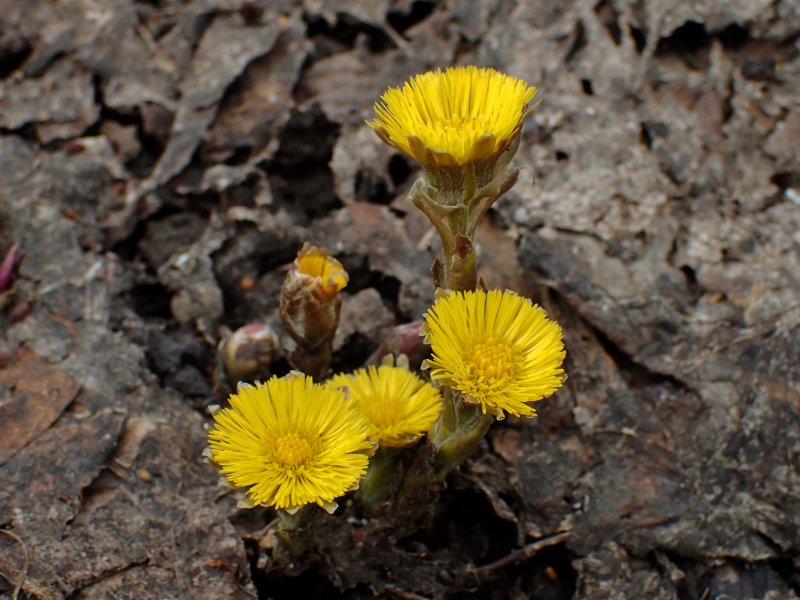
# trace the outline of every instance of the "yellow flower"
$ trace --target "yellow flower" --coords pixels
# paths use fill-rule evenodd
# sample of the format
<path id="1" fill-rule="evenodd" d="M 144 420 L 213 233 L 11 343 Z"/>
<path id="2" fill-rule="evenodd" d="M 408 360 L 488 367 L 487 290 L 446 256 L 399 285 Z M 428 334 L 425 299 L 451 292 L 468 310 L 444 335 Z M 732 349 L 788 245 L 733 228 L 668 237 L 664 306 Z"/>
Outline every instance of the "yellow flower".
<path id="1" fill-rule="evenodd" d="M 548 319 L 544 310 L 514 292 L 494 290 L 487 292 L 479 291 L 452 292 L 438 300 L 425 316 L 425 330 L 433 355 L 427 362 L 434 380 L 461 392 L 468 402 L 480 405 L 484 413 L 493 414 L 502 419 L 505 411 L 515 415 L 533 416 L 537 413 L 529 404 L 550 395 L 562 386 L 565 376 L 562 366 L 565 355 L 560 325 Z"/>
<path id="2" fill-rule="evenodd" d="M 306 243 L 298 254 L 289 275 L 295 277 L 311 289 L 315 296 L 322 300 L 330 300 L 348 284 L 348 275 L 339 261 L 329 255 L 327 249 L 321 249 Z"/>
<path id="3" fill-rule="evenodd" d="M 358 404 L 370 422 L 370 438 L 381 446 L 398 447 L 406 446 L 416 441 L 432 426 L 442 408 L 442 398 L 439 391 L 403 366 L 381 365 L 360 369 L 351 374 L 339 374 L 330 379 L 326 385 L 333 388 L 348 388 L 350 398 Z"/>
<path id="4" fill-rule="evenodd" d="M 467 66 L 429 72 L 413 77 L 400 88 L 389 88 L 375 105 L 376 119 L 368 123 L 384 141 L 419 161 L 428 168 L 445 167 L 460 167 L 468 163 L 492 162 L 518 138 L 527 110 L 527 105 L 536 95 L 536 88 L 521 80 L 489 68 Z"/>
<path id="5" fill-rule="evenodd" d="M 334 499 L 353 489 L 366 472 L 369 454 L 373 448 L 367 437 L 369 425 L 355 403 L 346 400 L 343 392 L 315 384 L 308 376 L 291 376 L 284 378 L 273 377 L 266 383 L 240 387 L 238 393 L 230 396 L 230 406 L 215 413 L 213 426 L 209 431 L 210 459 L 220 467 L 227 481 L 235 487 L 247 488 L 247 500 L 252 506 L 261 504 L 291 511 L 313 502 L 332 512 L 336 506 Z"/>

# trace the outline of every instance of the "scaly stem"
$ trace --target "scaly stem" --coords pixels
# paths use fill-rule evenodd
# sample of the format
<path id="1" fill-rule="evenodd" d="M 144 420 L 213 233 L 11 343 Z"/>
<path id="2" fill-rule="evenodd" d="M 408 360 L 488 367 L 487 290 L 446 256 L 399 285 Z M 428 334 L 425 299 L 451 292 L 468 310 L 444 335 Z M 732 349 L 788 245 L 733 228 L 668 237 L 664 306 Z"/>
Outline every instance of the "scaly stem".
<path id="1" fill-rule="evenodd" d="M 396 488 L 399 480 L 402 476 L 403 458 L 407 453 L 400 448 L 380 448 L 370 460 L 369 468 L 365 477 L 360 483 L 356 495 L 368 515 L 372 515 L 378 512 L 380 505 L 389 499 Z"/>
<path id="2" fill-rule="evenodd" d="M 435 263 L 433 270 L 435 284 L 439 287 L 459 291 L 475 290 L 477 286 L 477 261 L 473 245 L 473 240 L 480 221 L 497 199 L 514 185 L 518 176 L 518 169 L 508 169 L 505 165 L 489 179 L 479 177 L 468 165 L 456 176 L 451 173 L 428 170 L 425 176 L 415 183 L 409 195 L 409 200 L 426 215 L 438 234 L 442 244 L 443 261 Z"/>
<path id="3" fill-rule="evenodd" d="M 326 376 L 332 357 L 332 343 L 327 341 L 312 349 L 304 347 L 299 344 L 297 348 L 288 355 L 288 360 L 292 368 L 302 372 L 310 376 L 317 382 L 322 381 Z"/>
<path id="4" fill-rule="evenodd" d="M 433 484 L 441 484 L 454 469 L 476 451 L 493 420 L 491 415 L 483 414 L 479 407 L 465 403 L 458 392 L 445 388 L 443 409 L 429 434 L 427 443 L 419 449 L 403 483 L 400 493 L 401 499 L 412 500 L 420 490 L 429 488 Z"/>
<path id="5" fill-rule="evenodd" d="M 478 406 L 467 404 L 458 392 L 447 388 L 445 395 L 443 410 L 430 435 L 431 442 L 436 450 L 437 462 L 436 481 L 443 481 L 452 470 L 476 451 L 493 420 L 492 415 L 484 414 Z"/>
<path id="6" fill-rule="evenodd" d="M 276 535 L 285 545 L 290 555 L 294 558 L 298 558 L 304 555 L 310 543 L 311 533 L 313 530 L 314 513 L 315 515 L 314 507 L 307 505 L 302 507 L 295 513 L 291 514 L 284 510 L 277 510 L 278 521 Z"/>

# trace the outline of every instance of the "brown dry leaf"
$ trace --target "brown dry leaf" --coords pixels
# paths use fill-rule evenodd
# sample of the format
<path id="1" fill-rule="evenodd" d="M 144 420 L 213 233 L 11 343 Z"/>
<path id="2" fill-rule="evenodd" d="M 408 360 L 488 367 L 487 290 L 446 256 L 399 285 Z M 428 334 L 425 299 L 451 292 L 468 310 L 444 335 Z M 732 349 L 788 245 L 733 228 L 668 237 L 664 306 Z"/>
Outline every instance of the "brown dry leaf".
<path id="1" fill-rule="evenodd" d="M 317 61 L 304 73 L 301 85 L 305 95 L 319 102 L 327 116 L 342 123 L 352 123 L 361 122 L 366 108 L 371 106 L 373 101 L 383 90 L 376 63 L 370 60 L 363 50 L 357 49 L 349 52 L 338 53 Z M 347 81 L 347 85 L 341 85 L 341 81 Z"/>
<path id="2" fill-rule="evenodd" d="M 391 312 L 384 304 L 378 292 L 373 288 L 367 288 L 352 296 L 345 296 L 341 312 L 340 321 L 333 344 L 334 350 L 338 351 L 349 342 L 353 335 L 360 334 L 367 339 L 375 341 L 379 339 L 382 333 L 394 325 L 394 318 Z"/>
<path id="3" fill-rule="evenodd" d="M 510 462 L 518 458 L 522 452 L 521 447 L 521 434 L 518 430 L 505 428 L 500 429 L 493 433 L 491 437 L 493 450 L 505 460 Z"/>
<path id="4" fill-rule="evenodd" d="M 4 390 L 4 397 L 0 405 L 0 420 L 3 424 L 4 434 L 0 439 L 0 465 L 4 464 L 17 452 L 35 439 L 55 422 L 67 406 L 76 398 L 81 387 L 79 383 L 67 374 L 51 365 L 31 350 L 23 346 L 14 353 L 0 371 L 0 388 Z"/>
<path id="5" fill-rule="evenodd" d="M 202 158 L 211 164 L 223 162 L 236 152 L 245 149 L 249 151 L 258 152 L 274 139 L 289 117 L 290 111 L 294 104 L 293 92 L 311 45 L 304 36 L 301 24 L 295 21 L 289 21 L 268 53 L 250 63 L 219 105 L 219 109 L 202 148 Z"/>
<path id="6" fill-rule="evenodd" d="M 167 181 L 179 173 L 188 163 L 212 122 L 216 113 L 218 104 L 230 84 L 237 79 L 250 62 L 270 51 L 278 38 L 283 27 L 267 26 L 258 26 L 242 29 L 234 17 L 218 17 L 205 32 L 194 55 L 190 68 L 181 87 L 182 97 L 177 109 L 168 144 L 164 152 L 143 186 L 143 190 L 149 190 Z"/>

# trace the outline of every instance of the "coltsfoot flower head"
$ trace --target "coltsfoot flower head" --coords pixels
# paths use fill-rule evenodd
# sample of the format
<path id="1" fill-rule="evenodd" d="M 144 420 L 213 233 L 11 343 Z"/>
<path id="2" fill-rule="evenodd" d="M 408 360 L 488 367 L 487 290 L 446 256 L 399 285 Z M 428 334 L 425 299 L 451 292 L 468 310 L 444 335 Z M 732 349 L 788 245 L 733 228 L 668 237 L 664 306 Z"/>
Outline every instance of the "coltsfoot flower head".
<path id="1" fill-rule="evenodd" d="M 247 502 L 252 505 L 264 505 L 291 511 L 313 502 L 332 512 L 336 506 L 334 499 L 355 488 L 365 473 L 373 446 L 367 437 L 369 424 L 354 402 L 347 401 L 343 392 L 315 384 L 308 376 L 290 376 L 283 378 L 273 377 L 264 384 L 240 386 L 239 391 L 230 397 L 230 408 L 221 409 L 214 414 L 214 422 L 209 431 L 210 459 L 220 467 L 222 473 L 231 485 L 247 489 Z"/>
<path id="2" fill-rule="evenodd" d="M 338 293 L 348 284 L 348 275 L 339 261 L 329 255 L 328 251 L 306 243 L 299 252 L 282 285 L 280 300 L 280 315 L 289 332 L 298 344 L 306 348 L 314 348 L 331 340 L 338 325 L 341 297 Z"/>
<path id="3" fill-rule="evenodd" d="M 398 366 L 387 364 L 360 369 L 351 374 L 339 374 L 329 380 L 326 385 L 333 388 L 347 387 L 350 399 L 355 401 L 369 420 L 371 439 L 381 446 L 400 447 L 412 444 L 430 429 L 442 408 L 442 397 L 438 390 L 407 369 L 407 362 L 398 361 Z"/>
<path id="4" fill-rule="evenodd" d="M 375 105 L 376 119 L 368 123 L 384 141 L 419 161 L 428 169 L 461 167 L 467 164 L 492 162 L 518 138 L 529 104 L 536 94 L 536 88 L 521 80 L 489 68 L 466 66 L 433 71 L 414 76 L 399 88 L 389 88 Z"/>
<path id="5" fill-rule="evenodd" d="M 523 123 L 537 89 L 521 80 L 489 68 L 466 66 L 433 71 L 414 76 L 400 88 L 389 88 L 375 105 L 376 119 L 367 122 L 383 141 L 418 160 L 424 168 L 424 176 L 417 180 L 409 193 L 408 200 L 427 216 L 441 239 L 444 259 L 434 264 L 433 272 L 436 285 L 453 289 L 473 289 L 476 285 L 476 260 L 472 241 L 480 221 L 496 200 L 515 185 L 519 171 L 509 166 L 518 146 Z"/>
<path id="6" fill-rule="evenodd" d="M 452 292 L 440 298 L 426 314 L 424 330 L 432 350 L 432 358 L 427 361 L 432 379 L 460 392 L 467 402 L 478 404 L 484 412 L 493 414 L 502 420 L 504 411 L 519 416 L 532 416 L 537 413 L 530 404 L 551 394 L 562 386 L 565 376 L 562 366 L 565 355 L 562 330 L 558 324 L 548 318 L 544 310 L 514 292 L 494 290 L 487 292 L 479 291 Z"/>

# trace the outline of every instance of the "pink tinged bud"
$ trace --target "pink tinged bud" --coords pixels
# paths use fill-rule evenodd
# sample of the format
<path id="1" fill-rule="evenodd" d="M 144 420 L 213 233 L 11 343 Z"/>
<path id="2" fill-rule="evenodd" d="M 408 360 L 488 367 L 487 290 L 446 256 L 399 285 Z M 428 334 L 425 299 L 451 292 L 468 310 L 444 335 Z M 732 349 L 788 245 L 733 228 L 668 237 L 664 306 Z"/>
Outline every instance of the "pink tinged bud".
<path id="1" fill-rule="evenodd" d="M 253 323 L 238 329 L 228 337 L 223 346 L 222 351 L 226 371 L 230 380 L 237 381 L 266 376 L 269 367 L 279 351 L 279 340 L 272 328 L 265 324 Z"/>
<path id="2" fill-rule="evenodd" d="M 395 331 L 398 341 L 398 353 L 408 355 L 412 353 L 418 349 L 420 341 L 422 325 L 422 321 L 417 321 L 409 323 L 402 324 L 395 327 Z"/>
<path id="3" fill-rule="evenodd" d="M 15 243 L 8 251 L 0 267 L 0 293 L 3 293 L 11 289 L 18 272 L 19 268 L 24 257 L 24 254 Z"/>
<path id="4" fill-rule="evenodd" d="M 414 368 L 418 368 L 429 351 L 422 337 L 422 321 L 416 321 L 410 323 L 402 324 L 395 327 L 392 333 L 391 351 L 396 354 L 407 356 L 410 364 Z"/>
<path id="5" fill-rule="evenodd" d="M 342 300 L 339 292 L 348 284 L 348 275 L 339 261 L 329 255 L 327 250 L 318 248 L 306 243 L 299 253 L 286 276 L 281 290 L 280 313 L 287 330 L 300 347 L 311 350 L 330 343 L 334 336 L 339 320 L 339 314 Z"/>

